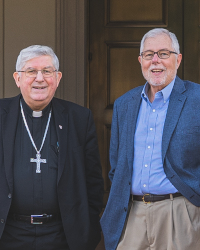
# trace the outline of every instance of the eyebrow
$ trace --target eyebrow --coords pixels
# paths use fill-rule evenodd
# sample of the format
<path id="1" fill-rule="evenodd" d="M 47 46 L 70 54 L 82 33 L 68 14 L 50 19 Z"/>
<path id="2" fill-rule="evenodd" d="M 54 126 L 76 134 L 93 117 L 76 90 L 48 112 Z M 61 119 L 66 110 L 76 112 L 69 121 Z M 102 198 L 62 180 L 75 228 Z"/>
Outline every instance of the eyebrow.
<path id="1" fill-rule="evenodd" d="M 47 66 L 42 69 L 53 68 L 55 67 L 52 66 Z M 37 70 L 37 69 L 33 67 L 29 67 L 25 69 L 33 69 Z"/>
<path id="2" fill-rule="evenodd" d="M 156 51 L 165 50 L 170 50 L 168 51 L 172 50 L 167 48 L 163 48 Z M 153 51 L 154 53 L 154 50 L 149 49 L 142 52 L 150 51 Z"/>

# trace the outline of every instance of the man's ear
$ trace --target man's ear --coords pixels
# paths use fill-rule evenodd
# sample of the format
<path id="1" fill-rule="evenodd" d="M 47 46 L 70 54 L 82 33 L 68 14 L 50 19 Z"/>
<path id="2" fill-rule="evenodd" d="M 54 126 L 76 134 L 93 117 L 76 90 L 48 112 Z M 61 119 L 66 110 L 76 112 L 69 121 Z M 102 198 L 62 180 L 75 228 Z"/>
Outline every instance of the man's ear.
<path id="1" fill-rule="evenodd" d="M 60 81 L 62 77 L 62 74 L 59 70 L 57 73 L 56 71 L 57 77 L 57 88 L 59 85 Z"/>
<path id="2" fill-rule="evenodd" d="M 141 65 L 141 60 L 142 60 L 140 55 L 138 58 L 138 60 Z"/>
<path id="3" fill-rule="evenodd" d="M 177 59 L 177 69 L 178 69 L 182 60 L 182 54 L 178 54 Z"/>
<path id="4" fill-rule="evenodd" d="M 13 75 L 13 77 L 15 81 L 18 88 L 20 88 L 20 76 L 18 72 L 14 72 Z"/>

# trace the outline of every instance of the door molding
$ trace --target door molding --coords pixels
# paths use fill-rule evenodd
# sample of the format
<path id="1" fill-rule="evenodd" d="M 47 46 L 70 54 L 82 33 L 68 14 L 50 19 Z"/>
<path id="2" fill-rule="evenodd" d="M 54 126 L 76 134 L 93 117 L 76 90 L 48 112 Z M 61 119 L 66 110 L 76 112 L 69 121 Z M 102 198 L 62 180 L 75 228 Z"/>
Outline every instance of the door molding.
<path id="1" fill-rule="evenodd" d="M 56 53 L 58 56 L 60 63 L 60 69 L 63 75 L 60 85 L 56 93 L 56 97 L 74 102 L 83 106 L 87 105 L 85 96 L 86 90 L 86 34 L 86 12 L 86 8 L 87 0 L 75 0 L 71 1 L 61 0 L 56 2 Z"/>

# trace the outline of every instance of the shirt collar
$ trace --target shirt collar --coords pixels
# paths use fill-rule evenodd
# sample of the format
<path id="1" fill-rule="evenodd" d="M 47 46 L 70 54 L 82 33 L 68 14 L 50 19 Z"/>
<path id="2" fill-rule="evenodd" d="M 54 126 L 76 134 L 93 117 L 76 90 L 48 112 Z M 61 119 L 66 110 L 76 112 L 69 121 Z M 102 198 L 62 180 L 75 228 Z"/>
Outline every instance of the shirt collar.
<path id="1" fill-rule="evenodd" d="M 158 92 L 159 94 L 159 92 L 162 93 L 163 99 L 164 102 L 168 101 L 169 98 L 173 88 L 175 81 L 175 77 L 171 82 L 170 84 L 169 84 L 164 88 Z M 141 95 L 141 96 L 144 100 L 148 100 L 148 95 L 147 95 L 149 87 L 149 83 L 147 81 L 143 88 Z"/>
<path id="2" fill-rule="evenodd" d="M 30 116 L 31 117 L 33 117 L 33 111 L 26 103 L 23 98 L 24 97 L 21 97 L 22 107 L 23 105 L 24 112 Z M 51 106 L 51 101 L 42 111 L 42 116 L 43 116 L 50 112 Z M 37 118 L 39 118 L 38 116 Z"/>

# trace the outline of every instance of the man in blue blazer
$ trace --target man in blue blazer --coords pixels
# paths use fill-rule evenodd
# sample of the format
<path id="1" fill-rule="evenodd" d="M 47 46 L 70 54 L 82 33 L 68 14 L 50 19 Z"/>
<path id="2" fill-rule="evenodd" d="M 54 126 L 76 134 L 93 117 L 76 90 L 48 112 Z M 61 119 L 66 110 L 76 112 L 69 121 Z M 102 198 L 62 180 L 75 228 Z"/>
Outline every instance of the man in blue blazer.
<path id="1" fill-rule="evenodd" d="M 200 244 L 200 85 L 192 82 L 181 80 L 176 74 L 182 58 L 176 36 L 172 33 L 165 29 L 158 28 L 151 30 L 143 36 L 141 43 L 139 60 L 144 78 L 147 80 L 146 84 L 131 90 L 116 100 L 114 106 L 111 132 L 110 153 L 111 170 L 109 176 L 112 183 L 108 202 L 101 220 L 101 224 L 104 235 L 106 250 L 200 250 Z"/>

